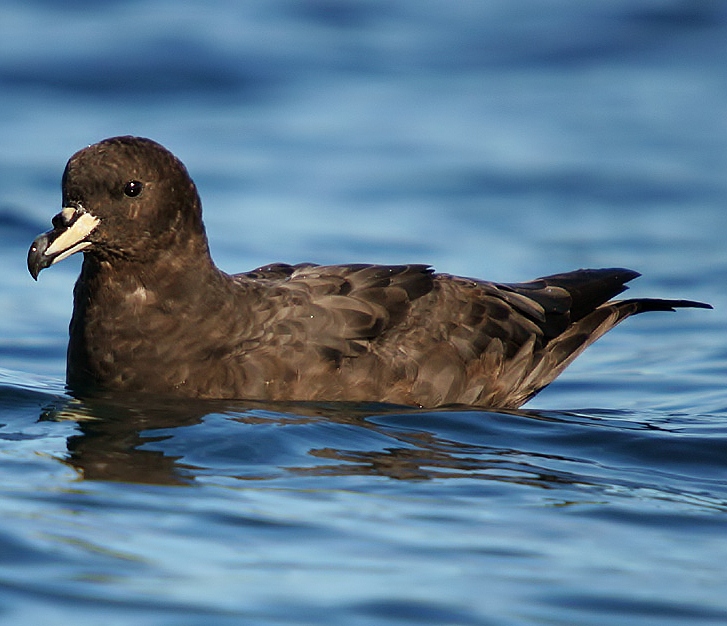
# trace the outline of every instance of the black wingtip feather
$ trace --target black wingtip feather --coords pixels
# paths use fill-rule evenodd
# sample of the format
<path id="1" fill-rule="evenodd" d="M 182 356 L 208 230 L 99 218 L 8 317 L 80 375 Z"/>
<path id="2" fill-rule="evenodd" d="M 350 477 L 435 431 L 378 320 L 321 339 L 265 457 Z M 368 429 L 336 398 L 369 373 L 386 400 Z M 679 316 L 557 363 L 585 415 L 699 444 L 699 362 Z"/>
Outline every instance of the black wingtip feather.
<path id="1" fill-rule="evenodd" d="M 637 306 L 637 313 L 656 311 L 670 311 L 674 312 L 677 308 L 690 308 L 713 309 L 713 306 L 707 303 L 687 300 L 675 300 L 661 299 L 646 298 L 642 299 L 635 299 L 627 301 L 632 302 Z"/>

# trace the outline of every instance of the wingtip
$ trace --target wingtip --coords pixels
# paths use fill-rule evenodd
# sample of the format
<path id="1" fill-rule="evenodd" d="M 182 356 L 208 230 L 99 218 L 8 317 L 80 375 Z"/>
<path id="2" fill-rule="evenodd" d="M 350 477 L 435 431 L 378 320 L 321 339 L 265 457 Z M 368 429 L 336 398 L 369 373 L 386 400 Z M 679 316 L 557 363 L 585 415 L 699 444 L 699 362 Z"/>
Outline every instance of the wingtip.
<path id="1" fill-rule="evenodd" d="M 686 300 L 678 300 L 670 302 L 674 308 L 692 308 L 711 309 L 715 308 L 710 304 L 696 301 Z"/>
<path id="2" fill-rule="evenodd" d="M 696 301 L 686 300 L 671 300 L 646 298 L 644 299 L 635 299 L 630 301 L 638 303 L 638 312 L 655 311 L 669 311 L 674 312 L 679 308 L 690 308 L 711 309 L 715 308 L 710 304 Z"/>

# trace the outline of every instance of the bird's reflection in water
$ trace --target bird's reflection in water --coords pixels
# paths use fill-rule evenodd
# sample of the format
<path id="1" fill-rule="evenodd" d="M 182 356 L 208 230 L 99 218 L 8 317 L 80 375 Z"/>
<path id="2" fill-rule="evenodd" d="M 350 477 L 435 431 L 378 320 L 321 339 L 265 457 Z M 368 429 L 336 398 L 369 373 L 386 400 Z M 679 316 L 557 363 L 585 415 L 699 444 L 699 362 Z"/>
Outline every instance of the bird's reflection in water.
<path id="1" fill-rule="evenodd" d="M 91 398 L 73 399 L 62 405 L 49 408 L 41 417 L 45 419 L 65 419 L 77 421 L 81 433 L 68 438 L 68 456 L 64 461 L 79 472 L 80 477 L 90 480 L 104 480 L 156 484 L 184 484 L 190 482 L 190 478 L 183 473 L 183 466 L 179 456 L 170 456 L 159 450 L 142 449 L 145 444 L 170 438 L 174 435 L 153 435 L 154 430 L 182 427 L 200 423 L 206 412 L 191 404 L 172 401 L 154 401 L 150 399 L 128 395 L 124 398 L 105 395 Z"/>
<path id="2" fill-rule="evenodd" d="M 47 408 L 41 419 L 69 419 L 77 421 L 80 433 L 69 438 L 67 462 L 84 479 L 167 485 L 189 485 L 202 473 L 209 474 L 212 468 L 184 460 L 186 456 L 193 456 L 195 442 L 185 439 L 185 428 L 201 424 L 207 416 L 224 416 L 226 446 L 234 448 L 237 436 L 235 423 L 246 426 L 239 430 L 239 461 L 248 471 L 251 463 L 243 457 L 250 452 L 250 429 L 281 426 L 278 454 L 267 466 L 258 464 L 259 474 L 236 470 L 227 463 L 223 471 L 226 476 L 248 480 L 267 479 L 286 473 L 292 476 L 378 476 L 404 480 L 422 480 L 452 478 L 472 478 L 521 483 L 547 488 L 557 484 L 583 482 L 583 478 L 552 468 L 553 461 L 568 460 L 555 455 L 521 450 L 502 441 L 502 420 L 526 420 L 534 422 L 562 422 L 561 414 L 547 414 L 521 410 L 498 413 L 455 407 L 434 412 L 376 404 L 336 403 L 277 403 L 183 400 L 125 394 L 69 399 L 65 404 Z M 332 437 L 316 431 L 309 433 L 304 458 L 294 455 L 281 465 L 280 455 L 285 453 L 285 427 L 297 427 L 322 423 L 343 428 Z M 495 441 L 488 441 L 487 420 L 501 424 Z M 353 434 L 356 441 L 347 446 L 345 439 Z M 474 432 L 457 435 L 472 424 Z M 277 473 L 269 471 L 272 463 L 277 464 Z M 452 431 L 447 426 L 451 419 L 456 425 Z M 267 451 L 254 450 L 258 458 Z"/>

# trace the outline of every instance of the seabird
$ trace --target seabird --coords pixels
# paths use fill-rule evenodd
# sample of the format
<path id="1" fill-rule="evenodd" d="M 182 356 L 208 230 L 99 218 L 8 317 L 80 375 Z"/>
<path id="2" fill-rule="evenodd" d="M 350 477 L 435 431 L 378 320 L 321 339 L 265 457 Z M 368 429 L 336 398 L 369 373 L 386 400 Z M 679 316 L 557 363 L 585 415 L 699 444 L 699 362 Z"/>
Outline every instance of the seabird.
<path id="1" fill-rule="evenodd" d="M 69 159 L 63 177 L 63 208 L 52 220 L 53 229 L 35 238 L 28 255 L 28 268 L 34 279 L 45 268 L 77 252 L 83 252 L 83 267 L 74 289 L 74 303 L 67 356 L 67 384 L 72 391 L 123 390 L 204 398 L 285 401 L 373 401 L 425 407 L 458 404 L 503 408 L 517 408 L 551 382 L 591 343 L 629 316 L 649 311 L 667 311 L 682 307 L 712 308 L 707 304 L 685 300 L 643 299 L 613 300 L 638 273 L 627 269 L 589 269 L 543 277 L 526 283 L 502 284 L 438 273 L 426 265 L 292 265 L 277 263 L 232 276 L 219 270 L 211 259 L 197 190 L 184 165 L 164 147 L 149 139 L 126 136 L 107 139 L 78 152 Z"/>

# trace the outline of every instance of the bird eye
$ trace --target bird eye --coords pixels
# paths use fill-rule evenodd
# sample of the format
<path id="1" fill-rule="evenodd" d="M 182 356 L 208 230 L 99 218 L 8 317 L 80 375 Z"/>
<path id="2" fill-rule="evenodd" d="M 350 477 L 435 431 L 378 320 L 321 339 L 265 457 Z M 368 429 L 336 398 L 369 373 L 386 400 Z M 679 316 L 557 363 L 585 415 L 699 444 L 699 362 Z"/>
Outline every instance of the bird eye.
<path id="1" fill-rule="evenodd" d="M 141 192 L 143 188 L 143 183 L 135 180 L 127 182 L 124 188 L 124 194 L 129 197 L 134 197 L 138 196 Z"/>

